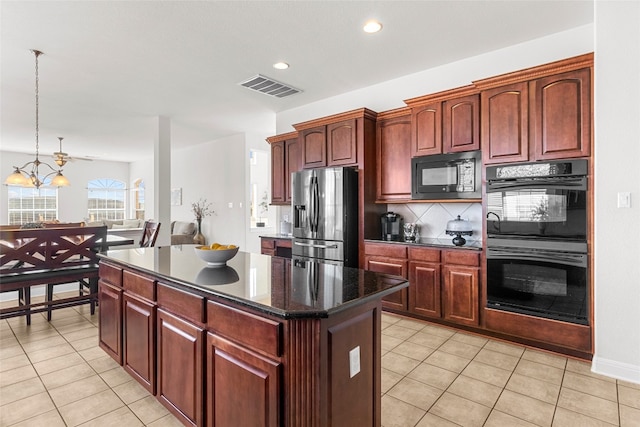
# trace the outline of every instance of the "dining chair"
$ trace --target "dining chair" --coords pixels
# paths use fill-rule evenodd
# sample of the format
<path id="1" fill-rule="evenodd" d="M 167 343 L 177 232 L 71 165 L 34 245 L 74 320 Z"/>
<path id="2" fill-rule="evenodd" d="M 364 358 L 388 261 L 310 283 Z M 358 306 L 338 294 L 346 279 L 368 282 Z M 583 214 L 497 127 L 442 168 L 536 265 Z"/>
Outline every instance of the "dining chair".
<path id="1" fill-rule="evenodd" d="M 152 247 L 154 246 L 158 235 L 161 223 L 157 222 L 149 221 L 145 221 L 143 228 L 143 233 L 139 245 L 141 248 Z"/>

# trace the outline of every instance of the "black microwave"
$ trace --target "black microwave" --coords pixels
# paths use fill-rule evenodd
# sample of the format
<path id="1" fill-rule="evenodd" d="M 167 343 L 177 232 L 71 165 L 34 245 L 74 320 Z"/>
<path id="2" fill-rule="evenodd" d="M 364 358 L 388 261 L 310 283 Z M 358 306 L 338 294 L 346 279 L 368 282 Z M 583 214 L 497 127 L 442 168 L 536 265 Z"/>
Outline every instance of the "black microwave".
<path id="1" fill-rule="evenodd" d="M 481 151 L 476 151 L 465 152 L 415 157 L 412 160 L 412 199 L 421 200 L 456 199 L 470 199 L 481 198 Z"/>

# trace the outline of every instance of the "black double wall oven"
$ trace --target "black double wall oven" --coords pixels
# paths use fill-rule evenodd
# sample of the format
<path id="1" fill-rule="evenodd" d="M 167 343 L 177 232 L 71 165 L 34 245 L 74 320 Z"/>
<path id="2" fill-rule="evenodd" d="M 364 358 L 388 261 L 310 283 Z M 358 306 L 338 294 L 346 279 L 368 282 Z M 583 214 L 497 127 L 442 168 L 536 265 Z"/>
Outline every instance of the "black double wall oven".
<path id="1" fill-rule="evenodd" d="M 589 312 L 587 230 L 587 177 L 588 165 L 585 159 L 488 166 L 486 171 L 487 191 L 487 307 L 580 324 L 588 324 Z"/>

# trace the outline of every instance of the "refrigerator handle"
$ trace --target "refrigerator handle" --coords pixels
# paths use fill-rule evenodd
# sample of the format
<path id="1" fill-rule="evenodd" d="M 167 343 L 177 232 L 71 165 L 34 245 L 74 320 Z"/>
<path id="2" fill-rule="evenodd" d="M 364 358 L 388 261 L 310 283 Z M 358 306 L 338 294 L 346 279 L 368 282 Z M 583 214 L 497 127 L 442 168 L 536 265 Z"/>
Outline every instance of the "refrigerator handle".
<path id="1" fill-rule="evenodd" d="M 311 177 L 310 194 L 309 198 L 310 202 L 310 214 L 309 212 L 310 228 L 311 232 L 318 232 L 319 200 L 319 196 L 318 181 L 316 176 Z"/>

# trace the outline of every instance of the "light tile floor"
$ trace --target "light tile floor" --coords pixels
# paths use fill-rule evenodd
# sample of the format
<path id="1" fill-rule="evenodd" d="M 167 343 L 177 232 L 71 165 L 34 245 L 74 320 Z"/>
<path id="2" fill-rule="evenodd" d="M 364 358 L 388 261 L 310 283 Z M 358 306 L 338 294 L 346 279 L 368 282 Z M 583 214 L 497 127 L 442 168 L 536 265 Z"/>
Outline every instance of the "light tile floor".
<path id="1" fill-rule="evenodd" d="M 619 381 L 591 373 L 587 363 L 386 313 L 383 318 L 382 423 L 384 427 L 469 426 L 640 426 L 640 385 Z M 97 314 L 90 316 L 87 305 L 54 311 L 52 322 L 47 322 L 43 314 L 34 315 L 30 328 L 22 317 L 0 320 L 0 426 L 179 426 L 179 422 L 116 363 L 98 347 Z"/>

